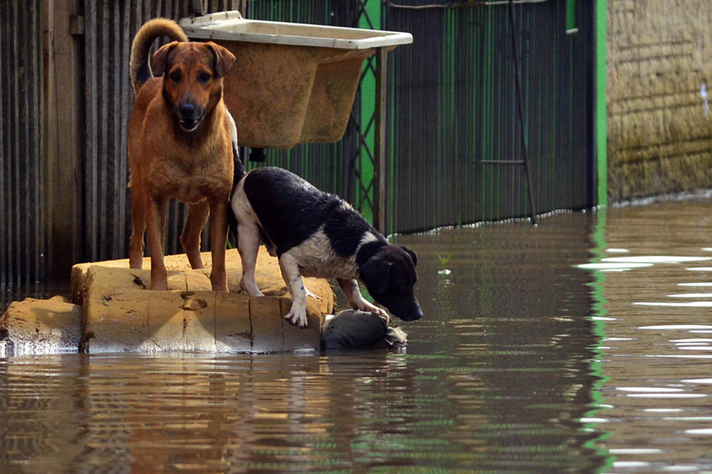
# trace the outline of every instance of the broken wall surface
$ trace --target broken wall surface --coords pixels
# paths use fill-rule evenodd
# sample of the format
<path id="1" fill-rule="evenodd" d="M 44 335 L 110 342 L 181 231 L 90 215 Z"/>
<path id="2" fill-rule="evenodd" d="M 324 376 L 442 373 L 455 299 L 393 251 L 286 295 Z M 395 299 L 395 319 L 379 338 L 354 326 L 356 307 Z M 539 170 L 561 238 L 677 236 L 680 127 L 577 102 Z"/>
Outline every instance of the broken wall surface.
<path id="1" fill-rule="evenodd" d="M 712 84 L 712 2 L 704 0 L 609 0 L 607 21 L 608 69 L 607 87 L 608 121 L 608 193 L 612 202 L 659 194 L 688 191 L 712 187 L 712 127 L 706 95 Z"/>

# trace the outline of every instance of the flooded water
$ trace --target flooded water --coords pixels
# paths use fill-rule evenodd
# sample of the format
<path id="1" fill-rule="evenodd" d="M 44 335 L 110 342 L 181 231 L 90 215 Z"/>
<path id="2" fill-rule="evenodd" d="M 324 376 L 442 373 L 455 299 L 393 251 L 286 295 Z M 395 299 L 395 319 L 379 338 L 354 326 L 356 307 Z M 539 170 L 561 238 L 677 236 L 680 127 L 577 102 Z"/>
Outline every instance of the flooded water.
<path id="1" fill-rule="evenodd" d="M 419 252 L 419 298 L 426 317 L 405 327 L 410 337 L 403 351 L 370 350 L 298 354 L 203 356 L 70 355 L 0 360 L 0 472 L 407 472 L 694 472 L 712 470 L 712 259 L 711 200 L 688 200 L 584 213 L 564 213 L 542 219 L 537 229 L 521 222 L 398 237 L 397 241 Z"/>

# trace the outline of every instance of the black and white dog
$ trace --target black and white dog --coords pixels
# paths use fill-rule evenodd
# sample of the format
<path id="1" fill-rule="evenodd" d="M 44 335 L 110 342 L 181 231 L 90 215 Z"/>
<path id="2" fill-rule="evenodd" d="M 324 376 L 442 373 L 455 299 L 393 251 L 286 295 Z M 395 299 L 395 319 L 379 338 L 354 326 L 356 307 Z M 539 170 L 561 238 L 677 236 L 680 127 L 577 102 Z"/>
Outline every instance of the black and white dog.
<path id="1" fill-rule="evenodd" d="M 264 241 L 271 255 L 278 257 L 282 275 L 292 296 L 292 306 L 285 318 L 292 324 L 303 328 L 307 326 L 306 307 L 307 294 L 300 275 L 336 279 L 351 306 L 362 311 L 375 311 L 387 318 L 387 313 L 364 299 L 360 292 L 357 280 L 363 282 L 373 299 L 402 320 L 413 321 L 421 318 L 423 314 L 413 290 L 417 277 L 416 269 L 417 255 L 408 247 L 391 244 L 348 204 L 338 197 L 321 191 L 295 174 L 280 168 L 267 167 L 253 170 L 240 180 L 233 194 L 231 206 L 238 225 L 238 247 L 244 269 L 239 286 L 251 296 L 263 296 L 256 284 L 254 274 L 260 240 Z"/>

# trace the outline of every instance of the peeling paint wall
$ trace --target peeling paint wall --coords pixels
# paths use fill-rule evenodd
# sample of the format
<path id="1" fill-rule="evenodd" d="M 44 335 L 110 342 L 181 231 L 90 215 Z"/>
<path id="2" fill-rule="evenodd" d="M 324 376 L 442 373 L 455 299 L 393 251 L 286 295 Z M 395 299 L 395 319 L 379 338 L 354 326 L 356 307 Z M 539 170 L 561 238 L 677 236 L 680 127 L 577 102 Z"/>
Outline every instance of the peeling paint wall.
<path id="1" fill-rule="evenodd" d="M 616 0 L 608 2 L 608 99 L 608 190 L 611 200 L 618 201 L 651 195 L 712 187 L 712 124 L 706 94 L 712 94 L 712 4 L 709 0 Z"/>

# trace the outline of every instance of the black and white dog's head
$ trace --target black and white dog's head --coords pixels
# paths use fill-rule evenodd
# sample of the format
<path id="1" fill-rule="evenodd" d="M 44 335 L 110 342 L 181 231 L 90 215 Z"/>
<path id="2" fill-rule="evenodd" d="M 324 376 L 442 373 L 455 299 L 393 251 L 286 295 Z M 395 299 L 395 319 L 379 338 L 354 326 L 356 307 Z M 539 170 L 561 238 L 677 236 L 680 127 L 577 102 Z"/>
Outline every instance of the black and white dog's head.
<path id="1" fill-rule="evenodd" d="M 388 309 L 392 314 L 405 321 L 416 321 L 424 316 L 414 293 L 414 286 L 417 280 L 416 266 L 417 262 L 417 257 L 414 251 L 405 246 L 395 245 L 380 241 L 367 243 L 358 251 L 357 262 L 359 266 L 360 278 L 375 301 Z"/>

